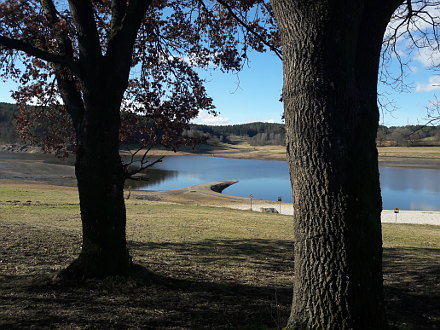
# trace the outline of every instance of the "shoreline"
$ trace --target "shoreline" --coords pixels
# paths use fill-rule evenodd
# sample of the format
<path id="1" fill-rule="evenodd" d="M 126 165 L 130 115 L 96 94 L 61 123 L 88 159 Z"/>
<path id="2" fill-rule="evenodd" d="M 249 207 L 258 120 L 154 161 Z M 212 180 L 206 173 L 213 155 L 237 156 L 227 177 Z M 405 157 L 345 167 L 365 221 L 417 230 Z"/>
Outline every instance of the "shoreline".
<path id="1" fill-rule="evenodd" d="M 51 162 L 46 159 L 47 155 L 40 155 L 33 153 L 29 159 L 20 157 L 20 153 L 0 153 L 0 181 L 4 182 L 26 184 L 43 184 L 76 188 L 76 181 L 74 171 L 74 166 L 61 162 Z M 219 181 L 196 185 L 176 190 L 160 191 L 143 191 L 135 190 L 131 191 L 133 198 L 170 203 L 186 204 L 219 207 L 224 207 L 243 210 L 250 210 L 250 199 L 246 197 L 235 196 L 220 193 L 224 188 L 238 181 Z M 440 225 L 440 211 L 411 211 L 401 210 L 397 218 L 399 223 L 419 223 Z M 293 215 L 293 204 L 289 203 L 256 199 L 252 199 L 252 211 L 261 211 L 261 208 L 271 208 L 282 214 Z M 396 222 L 393 210 L 383 210 L 382 215 L 382 222 L 389 223 Z M 394 161 L 393 165 L 398 166 L 413 167 L 413 163 L 403 164 Z M 433 168 L 431 164 L 425 162 L 423 168 Z M 1 157 L 1 155 L 12 155 L 12 157 Z M 214 191 L 211 186 L 215 186 Z M 20 166 L 16 165 L 18 161 Z"/>
<path id="2" fill-rule="evenodd" d="M 183 150 L 175 152 L 170 150 L 152 149 L 148 154 L 152 156 L 163 156 L 167 157 L 182 156 L 192 156 L 211 157 L 231 159 L 263 160 L 278 161 L 286 161 L 285 152 L 281 146 L 261 146 L 257 147 L 222 147 L 208 151 L 195 151 Z M 398 167 L 415 168 L 440 169 L 440 148 L 434 147 L 425 147 L 428 148 L 435 148 L 435 152 L 419 153 L 412 154 L 408 152 L 398 151 L 392 152 L 397 147 L 382 147 L 378 149 L 379 151 L 379 167 Z M 42 153 L 40 148 L 27 145 L 18 145 L 4 144 L 0 146 L 0 154 L 18 155 L 23 154 L 28 154 L 36 157 L 55 158 L 53 155 Z M 121 148 L 120 153 L 122 157 L 130 156 L 130 152 Z M 405 151 L 418 149 L 413 147 L 408 148 L 402 147 Z M 53 161 L 59 164 L 61 160 Z M 72 157 L 67 158 L 72 160 Z"/>
<path id="3" fill-rule="evenodd" d="M 191 152 L 183 151 L 173 152 L 161 150 L 152 150 L 151 155 L 156 156 L 174 157 L 175 156 L 193 156 L 210 157 L 230 159 L 243 159 L 250 160 L 273 161 L 287 161 L 284 155 L 274 154 L 269 154 L 262 156 L 261 153 L 255 154 L 253 150 L 232 151 L 226 152 L 222 151 L 216 152 Z M 400 156 L 379 155 L 378 160 L 379 167 L 396 167 L 417 168 L 436 169 L 440 169 L 440 157 L 422 157 Z"/>
<path id="4" fill-rule="evenodd" d="M 199 205 L 215 207 L 221 207 L 258 212 L 263 212 L 263 209 L 273 209 L 277 212 L 269 212 L 292 216 L 294 212 L 293 203 L 289 203 L 258 199 L 253 199 L 251 204 L 250 198 L 224 194 L 216 191 L 220 185 L 223 189 L 239 181 L 216 181 L 192 186 L 180 189 L 164 191 L 132 191 L 134 198 L 144 200 L 153 200 L 160 201 L 198 206 Z M 426 211 L 400 210 L 396 217 L 394 210 L 383 210 L 381 216 L 381 223 L 388 223 L 415 224 L 440 225 L 440 211 Z"/>

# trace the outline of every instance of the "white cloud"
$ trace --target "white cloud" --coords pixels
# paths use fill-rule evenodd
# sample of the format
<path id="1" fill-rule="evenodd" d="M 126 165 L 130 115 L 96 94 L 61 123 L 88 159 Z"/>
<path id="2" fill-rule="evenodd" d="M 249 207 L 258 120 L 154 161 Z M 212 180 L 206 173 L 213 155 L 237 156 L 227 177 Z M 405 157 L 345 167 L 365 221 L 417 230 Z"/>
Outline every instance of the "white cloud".
<path id="1" fill-rule="evenodd" d="M 412 73 L 416 73 L 419 72 L 419 68 L 415 66 L 409 66 L 409 68 Z"/>
<path id="2" fill-rule="evenodd" d="M 192 123 L 196 124 L 217 125 L 227 125 L 231 124 L 231 122 L 229 118 L 218 116 L 214 116 L 205 111 L 200 111 L 198 117 L 193 120 Z"/>
<path id="3" fill-rule="evenodd" d="M 428 68 L 440 65 L 440 51 L 435 48 L 436 44 L 432 39 L 436 36 L 432 33 L 439 20 L 440 5 L 435 2 L 418 1 L 420 2 L 413 2 L 412 8 L 414 12 L 419 12 L 408 21 L 408 7 L 406 3 L 402 4 L 395 13 L 387 27 L 385 35 L 385 41 L 394 36 L 398 36 L 398 40 L 394 40 L 397 54 L 392 54 L 393 57 L 397 55 L 404 59 L 411 55 L 412 59 L 420 62 L 423 66 Z M 414 46 L 414 39 L 419 46 L 427 45 L 427 47 L 419 48 Z M 428 36 L 426 39 L 422 37 L 422 33 Z M 428 44 L 434 45 L 430 48 Z"/>
<path id="4" fill-rule="evenodd" d="M 261 117 L 251 117 L 247 119 L 246 118 L 245 123 L 253 123 L 257 122 L 268 123 L 277 123 L 277 121 L 273 119 L 261 119 Z M 279 124 L 279 121 L 278 122 Z"/>
<path id="5" fill-rule="evenodd" d="M 435 75 L 437 76 L 431 76 L 428 81 L 428 83 L 424 83 L 418 82 L 416 84 L 416 92 L 428 92 L 436 90 L 440 90 L 440 75 Z"/>
<path id="6" fill-rule="evenodd" d="M 417 15 L 412 17 L 411 21 L 406 21 L 408 14 L 408 7 L 406 3 L 401 5 L 395 12 L 393 17 L 387 27 L 386 35 L 393 34 L 397 28 L 398 30 L 397 35 L 401 35 L 403 33 L 407 30 L 411 32 L 422 31 L 429 29 L 432 29 L 432 19 L 437 20 L 439 16 L 438 13 L 440 9 L 439 5 L 435 3 L 427 3 L 423 1 L 418 2 L 420 3 L 413 3 L 412 7 L 413 11 L 419 11 Z"/>
<path id="7" fill-rule="evenodd" d="M 427 48 L 421 48 L 423 49 L 419 49 L 418 54 L 414 58 L 426 67 L 439 66 L 440 66 L 440 51 L 438 50 L 434 50 Z"/>

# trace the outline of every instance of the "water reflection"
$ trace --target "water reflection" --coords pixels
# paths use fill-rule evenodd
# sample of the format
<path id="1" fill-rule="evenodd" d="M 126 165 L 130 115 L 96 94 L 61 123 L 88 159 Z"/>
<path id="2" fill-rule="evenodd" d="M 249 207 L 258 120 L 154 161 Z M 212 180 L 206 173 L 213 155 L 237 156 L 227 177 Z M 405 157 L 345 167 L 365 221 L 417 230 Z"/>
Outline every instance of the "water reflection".
<path id="1" fill-rule="evenodd" d="M 177 179 L 178 175 L 178 171 L 173 171 L 156 169 L 154 170 L 148 170 L 145 174 L 147 181 L 142 180 L 142 181 L 133 180 L 129 179 L 125 181 L 125 186 L 126 188 L 130 187 L 136 190 L 144 190 L 151 186 L 160 186 L 169 180 Z"/>
<path id="2" fill-rule="evenodd" d="M 166 158 L 148 171 L 149 181 L 127 181 L 125 186 L 130 186 L 134 189 L 147 190 L 162 190 L 177 189 L 207 182 L 229 180 L 236 180 L 240 182 L 225 189 L 223 193 L 247 197 L 251 194 L 256 198 L 275 200 L 280 196 L 284 202 L 291 202 L 291 189 L 287 162 L 277 161 L 246 160 L 196 156 L 172 156 Z M 381 175 L 381 186 L 384 209 L 393 209 L 397 207 L 404 210 L 440 210 L 440 169 L 382 167 L 380 171 Z M 12 159 L 17 162 L 28 160 L 42 161 L 53 164 L 72 164 L 75 157 L 71 157 L 66 160 L 61 160 L 51 155 L 11 153 L 0 153 L 0 160 Z M 69 179 L 59 179 L 64 183 Z M 72 186 L 76 181 L 72 179 Z"/>
<path id="3" fill-rule="evenodd" d="M 415 168 L 408 168 L 384 167 L 380 169 L 381 177 L 381 185 L 392 190 L 403 191 L 413 190 L 417 191 L 421 190 L 435 192 L 440 192 L 440 183 L 439 170 L 435 169 Z"/>
<path id="4" fill-rule="evenodd" d="M 150 172 L 153 178 L 148 182 L 136 182 L 137 189 L 162 190 L 177 189 L 211 181 L 236 180 L 240 182 L 225 189 L 223 193 L 246 197 L 253 193 L 255 198 L 274 200 L 281 196 L 283 201 L 292 202 L 290 179 L 286 162 L 280 161 L 247 160 L 194 156 L 172 156 L 164 159 L 162 163 L 155 165 Z M 380 169 L 381 177 L 381 185 L 384 209 L 392 209 L 397 207 L 404 210 L 440 210 L 440 170 L 419 168 L 401 168 L 385 167 Z"/>

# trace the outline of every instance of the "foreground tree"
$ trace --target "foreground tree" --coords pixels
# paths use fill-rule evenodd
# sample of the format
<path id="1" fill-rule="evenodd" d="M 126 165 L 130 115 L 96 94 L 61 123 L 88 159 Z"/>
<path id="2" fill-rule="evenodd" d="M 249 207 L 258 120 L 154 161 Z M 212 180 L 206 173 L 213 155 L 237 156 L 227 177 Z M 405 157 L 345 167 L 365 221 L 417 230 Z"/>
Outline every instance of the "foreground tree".
<path id="1" fill-rule="evenodd" d="M 280 31 L 283 53 L 284 87 L 283 92 L 286 126 L 288 160 L 291 176 L 295 212 L 294 295 L 288 329 L 384 329 L 387 325 L 384 308 L 382 279 L 381 202 L 376 144 L 379 115 L 377 103 L 377 85 L 382 43 L 387 26 L 402 0 L 309 1 L 293 0 L 271 0 Z M 405 28 L 412 22 L 413 15 L 425 11 L 422 7 L 429 1 L 406 1 L 400 23 Z M 394 27 L 394 37 L 402 32 Z"/>
<path id="2" fill-rule="evenodd" d="M 256 12 L 267 12 L 267 8 L 258 1 L 235 3 L 242 13 L 253 11 L 252 19 L 241 16 L 253 29 L 239 29 L 229 7 L 224 7 L 215 1 L 131 0 L 54 1 L 50 0 L 31 1 L 8 0 L 0 2 L 0 55 L 2 76 L 15 78 L 22 86 L 14 95 L 21 106 L 21 114 L 18 119 L 21 135 L 32 135 L 31 125 L 40 121 L 56 123 L 47 127 L 43 143 L 47 150 L 65 151 L 66 137 L 71 137 L 76 154 L 75 172 L 77 177 L 83 234 L 82 254 L 59 276 L 80 278 L 124 274 L 130 269 L 131 259 L 127 249 L 125 231 L 126 221 L 123 188 L 125 179 L 135 173 L 122 163 L 119 153 L 121 138 L 141 142 L 141 145 L 158 143 L 170 147 L 176 147 L 176 141 L 181 142 L 179 135 L 190 119 L 196 116 L 199 110 L 213 110 L 212 100 L 206 95 L 202 81 L 193 67 L 217 66 L 224 70 L 239 70 L 250 46 L 261 52 L 273 33 L 270 15 L 261 21 Z M 28 102 L 38 103 L 36 107 L 25 107 Z M 268 28 L 259 25 L 268 22 Z M 139 117 L 144 125 L 140 128 Z"/>

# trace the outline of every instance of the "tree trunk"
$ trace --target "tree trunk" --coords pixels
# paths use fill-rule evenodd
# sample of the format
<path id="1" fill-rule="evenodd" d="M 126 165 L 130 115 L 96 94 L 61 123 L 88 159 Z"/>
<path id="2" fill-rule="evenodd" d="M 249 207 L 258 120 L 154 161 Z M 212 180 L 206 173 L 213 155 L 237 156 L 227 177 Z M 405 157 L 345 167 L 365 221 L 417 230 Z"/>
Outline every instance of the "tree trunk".
<path id="1" fill-rule="evenodd" d="M 108 96 L 118 94 L 113 90 L 95 86 L 91 96 L 85 93 L 84 100 L 85 107 L 82 120 L 77 131 L 77 149 L 75 169 L 78 185 L 83 235 L 82 249 L 79 257 L 65 270 L 60 273 L 59 277 L 70 278 L 100 278 L 111 275 L 125 275 L 131 267 L 131 260 L 126 245 L 126 213 L 123 195 L 123 190 L 125 175 L 119 152 L 119 137 L 120 119 L 119 110 L 122 98 Z M 109 86 L 102 82 L 102 86 Z"/>
<path id="2" fill-rule="evenodd" d="M 283 92 L 286 126 L 288 160 L 291 177 L 295 212 L 294 289 L 292 308 L 287 329 L 386 329 L 382 277 L 381 204 L 377 152 L 375 141 L 379 117 L 377 105 L 377 78 L 382 37 L 387 24 L 399 1 L 391 1 L 385 4 L 375 1 L 313 1 L 271 0 L 281 32 L 283 48 L 284 83 Z"/>

